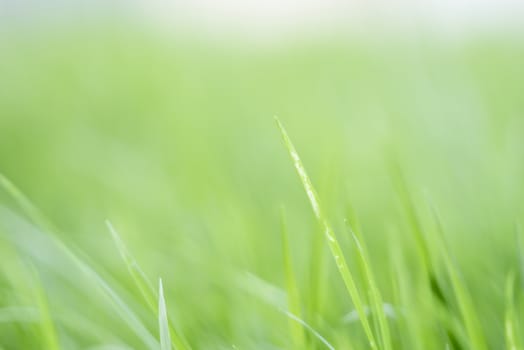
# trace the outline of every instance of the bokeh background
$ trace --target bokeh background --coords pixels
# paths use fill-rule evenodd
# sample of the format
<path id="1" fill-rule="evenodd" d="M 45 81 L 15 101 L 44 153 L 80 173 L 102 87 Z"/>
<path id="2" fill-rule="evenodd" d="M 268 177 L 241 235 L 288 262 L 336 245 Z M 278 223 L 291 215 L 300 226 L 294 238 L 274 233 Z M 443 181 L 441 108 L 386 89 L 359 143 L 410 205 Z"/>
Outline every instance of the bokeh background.
<path id="1" fill-rule="evenodd" d="M 519 271 L 516 232 L 524 210 L 524 3 L 520 1 L 234 1 L 0 1 L 0 172 L 21 190 L 54 228 L 42 228 L 4 187 L 0 192 L 0 349 L 44 349 L 35 302 L 35 274 L 45 295 L 61 349 L 139 349 L 148 347 L 95 281 L 63 253 L 62 243 L 88 263 L 121 297 L 155 337 L 157 317 L 145 307 L 105 223 L 109 219 L 153 284 L 162 276 L 171 320 L 194 349 L 292 349 L 286 318 L 276 307 L 286 297 L 279 210 L 284 207 L 305 319 L 338 349 L 367 348 L 358 323 L 346 321 L 353 307 L 322 238 L 274 122 L 275 115 L 284 123 L 300 154 L 353 267 L 355 263 L 344 219 L 358 217 L 384 299 L 394 304 L 399 283 L 412 290 L 413 315 L 419 316 L 419 329 L 394 333 L 395 348 L 443 348 L 447 343 L 425 314 L 430 307 L 418 292 L 420 263 L 404 206 L 395 184 L 402 176 L 422 221 L 430 223 L 428 202 L 438 209 L 452 256 L 463 273 L 490 348 L 499 349 L 504 343 L 504 282 L 509 271 Z M 322 344 L 311 337 L 308 347 L 322 349 Z"/>

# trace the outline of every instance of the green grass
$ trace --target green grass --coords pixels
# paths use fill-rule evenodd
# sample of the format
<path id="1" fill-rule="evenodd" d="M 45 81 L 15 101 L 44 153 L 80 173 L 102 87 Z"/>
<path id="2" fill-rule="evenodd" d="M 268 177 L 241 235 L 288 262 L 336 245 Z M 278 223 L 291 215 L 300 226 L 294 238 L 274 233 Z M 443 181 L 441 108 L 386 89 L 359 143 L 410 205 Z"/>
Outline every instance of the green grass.
<path id="1" fill-rule="evenodd" d="M 162 284 L 162 280 L 160 278 L 159 283 L 159 287 L 158 310 L 158 315 L 160 335 L 160 350 L 171 350 L 171 345 L 172 347 L 170 336 L 170 330 L 168 322 L 166 306 Z"/>
<path id="2" fill-rule="evenodd" d="M 375 349 L 378 347 L 365 311 L 362 297 L 356 285 L 354 277 L 347 264 L 344 254 L 338 241 L 322 210 L 316 192 L 294 147 L 286 131 L 280 121 L 276 119 L 279 128 L 288 151 L 291 157 L 294 166 L 301 181 L 321 230 L 324 234 L 337 268 L 343 280 L 349 295 L 358 313 L 360 321 L 368 339 L 370 348 Z"/>
<path id="3" fill-rule="evenodd" d="M 0 68 L 0 349 L 386 349 L 521 349 L 522 339 L 523 241 L 518 226 L 524 215 L 524 98 L 524 46 L 518 39 L 471 38 L 448 43 L 429 36 L 422 42 L 404 38 L 358 40 L 354 38 L 318 39 L 269 48 L 156 35 L 140 28 L 113 25 L 85 29 L 69 27 L 67 31 L 4 32 Z M 280 116 L 276 127 L 272 115 Z"/>

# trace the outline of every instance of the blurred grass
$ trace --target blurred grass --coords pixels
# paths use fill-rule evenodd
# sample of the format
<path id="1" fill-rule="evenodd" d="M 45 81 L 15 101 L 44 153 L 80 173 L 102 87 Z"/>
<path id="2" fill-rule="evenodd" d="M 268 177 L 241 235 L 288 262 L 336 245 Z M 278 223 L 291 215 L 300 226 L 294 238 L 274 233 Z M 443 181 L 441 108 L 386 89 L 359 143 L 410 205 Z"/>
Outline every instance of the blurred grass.
<path id="1" fill-rule="evenodd" d="M 443 42 L 431 37 L 423 40 L 351 40 L 342 38 L 270 48 L 244 47 L 158 36 L 136 29 L 71 29 L 67 31 L 4 34 L 0 50 L 0 172 L 10 179 L 59 231 L 55 232 L 32 219 L 3 188 L 0 192 L 0 308 L 8 315 L 0 321 L 0 346 L 6 349 L 36 349 L 45 344 L 42 328 L 52 324 L 61 349 L 94 348 L 101 345 L 140 348 L 143 344 L 105 295 L 51 237 L 53 233 L 112 289 L 152 335 L 158 335 L 158 315 L 149 308 L 104 224 L 109 219 L 150 280 L 162 277 L 170 324 L 196 349 L 292 348 L 297 343 L 288 326 L 289 318 L 277 308 L 247 293 L 237 282 L 247 271 L 283 293 L 294 289 L 284 267 L 293 265 L 297 292 L 289 303 L 301 302 L 303 320 L 337 349 L 366 349 L 366 338 L 358 322 L 343 321 L 354 309 L 329 253 L 283 147 L 272 116 L 280 116 L 305 164 L 357 282 L 368 297 L 366 275 L 359 272 L 358 254 L 343 222 L 351 207 L 358 224 L 380 299 L 394 307 L 396 317 L 388 319 L 393 348 L 443 349 L 447 344 L 458 349 L 469 349 L 471 331 L 462 321 L 465 306 L 454 298 L 458 282 L 461 295 L 470 295 L 466 317 L 473 308 L 488 348 L 501 349 L 505 343 L 504 317 L 511 332 L 511 343 L 520 344 L 521 283 L 517 283 L 514 295 L 504 289 L 507 275 L 521 268 L 515 248 L 514 224 L 523 221 L 524 136 L 524 44 L 517 39 L 490 38 Z M 41 284 L 49 313 L 36 318 L 22 317 L 17 310 L 38 310 L 32 286 Z M 448 248 L 442 253 L 428 196 L 439 210 Z M 283 264 L 280 206 L 285 205 L 289 248 Z M 391 160 L 399 165 L 407 189 L 399 191 Z M 427 240 L 429 256 L 425 257 L 416 239 L 417 229 Z M 324 347 L 310 331 L 304 330 L 309 348 Z M 378 305 L 368 303 L 375 335 Z M 442 294 L 440 300 L 428 282 L 429 269 Z M 33 281 L 25 265 L 36 267 L 40 281 Z M 279 295 L 261 288 L 259 292 L 272 300 Z M 421 227 L 413 226 L 413 215 Z"/>

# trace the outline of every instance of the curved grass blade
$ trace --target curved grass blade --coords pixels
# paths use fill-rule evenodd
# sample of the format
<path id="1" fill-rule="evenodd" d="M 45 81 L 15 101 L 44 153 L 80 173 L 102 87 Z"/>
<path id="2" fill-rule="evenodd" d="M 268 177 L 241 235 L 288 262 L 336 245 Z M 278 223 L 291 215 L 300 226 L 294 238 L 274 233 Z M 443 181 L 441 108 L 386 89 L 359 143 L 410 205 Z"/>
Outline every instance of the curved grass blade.
<path id="1" fill-rule="evenodd" d="M 159 297 L 155 291 L 149 279 L 129 251 L 121 238 L 121 237 L 109 220 L 106 220 L 106 224 L 118 250 L 124 261 L 133 280 L 149 308 L 156 313 L 157 309 L 156 301 Z M 184 350 L 190 348 L 186 341 L 174 327 L 170 324 L 168 324 L 171 338 L 173 341 L 173 348 Z"/>
<path id="2" fill-rule="evenodd" d="M 287 317 L 296 322 L 313 334 L 318 340 L 322 343 L 330 350 L 335 350 L 335 348 L 319 333 L 299 317 L 288 311 L 284 310 L 279 310 L 287 316 Z"/>
<path id="3" fill-rule="evenodd" d="M 302 319 L 288 310 L 286 308 L 285 296 L 285 291 L 278 287 L 266 281 L 251 273 L 246 274 L 241 276 L 236 280 L 239 287 L 277 310 L 286 316 L 291 320 L 300 324 L 304 328 L 302 329 L 309 332 L 329 349 L 334 350 L 334 347 L 316 330 Z M 301 349 L 308 349 L 305 347 Z"/>
<path id="4" fill-rule="evenodd" d="M 377 349 L 377 344 L 370 325 L 366 315 L 363 302 L 354 280 L 353 276 L 349 269 L 341 248 L 339 243 L 321 208 L 316 192 L 308 176 L 296 150 L 289 137 L 285 129 L 279 120 L 275 117 L 279 129 L 289 154 L 307 195 L 315 216 L 325 236 L 332 255 L 348 292 L 359 315 L 362 326 L 367 337 L 371 349 Z"/>
<path id="5" fill-rule="evenodd" d="M 158 309 L 158 317 L 160 336 L 160 350 L 171 350 L 171 345 L 170 332 L 168 323 L 166 306 L 164 296 L 163 290 L 162 279 L 159 279 L 159 286 Z"/>
<path id="6" fill-rule="evenodd" d="M 77 267 L 94 281 L 112 302 L 122 319 L 137 335 L 148 348 L 154 350 L 158 349 L 158 343 L 140 319 L 108 283 L 87 263 L 83 260 L 57 237 L 56 233 L 59 232 L 47 219 L 15 185 L 0 173 L 0 188 L 2 188 L 11 196 L 33 223 L 49 234 L 48 235 L 60 250 L 77 265 Z"/>

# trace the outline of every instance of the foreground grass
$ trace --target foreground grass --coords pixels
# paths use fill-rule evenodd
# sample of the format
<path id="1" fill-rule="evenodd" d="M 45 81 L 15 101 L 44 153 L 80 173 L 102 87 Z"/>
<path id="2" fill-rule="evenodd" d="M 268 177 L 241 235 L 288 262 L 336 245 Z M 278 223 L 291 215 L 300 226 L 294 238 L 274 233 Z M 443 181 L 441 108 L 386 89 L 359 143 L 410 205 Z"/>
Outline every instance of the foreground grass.
<path id="1" fill-rule="evenodd" d="M 0 349 L 28 349 L 210 349 L 294 348 L 299 349 L 521 349 L 522 277 L 519 224 L 523 208 L 524 142 L 522 48 L 518 43 L 471 42 L 457 48 L 400 43 L 386 45 L 335 42 L 270 51 L 229 48 L 228 52 L 175 40 L 168 42 L 139 33 L 90 31 L 12 38 L 0 64 L 3 81 L 0 97 Z M 278 124 L 299 179 L 293 174 L 271 115 L 279 114 L 287 129 Z"/>

